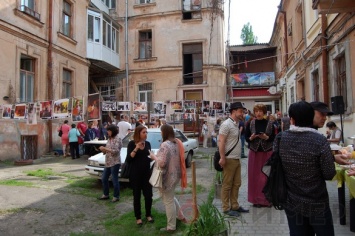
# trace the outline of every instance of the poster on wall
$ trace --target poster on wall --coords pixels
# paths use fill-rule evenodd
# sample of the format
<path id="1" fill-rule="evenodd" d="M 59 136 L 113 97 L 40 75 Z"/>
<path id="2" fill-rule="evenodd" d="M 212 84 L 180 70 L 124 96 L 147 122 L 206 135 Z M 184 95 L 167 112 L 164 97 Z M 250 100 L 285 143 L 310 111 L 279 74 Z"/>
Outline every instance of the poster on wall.
<path id="1" fill-rule="evenodd" d="M 212 104 L 212 109 L 215 110 L 215 113 L 218 114 L 222 113 L 223 115 L 224 110 L 223 103 L 218 101 L 213 101 Z"/>
<path id="2" fill-rule="evenodd" d="M 100 118 L 100 113 L 101 109 L 100 108 L 100 104 L 99 100 L 100 98 L 100 94 L 98 93 L 94 94 L 92 94 L 88 95 L 87 114 L 88 112 L 88 121 L 93 120 L 99 120 Z"/>
<path id="3" fill-rule="evenodd" d="M 144 125 L 148 124 L 148 115 L 146 114 L 139 114 L 138 117 L 138 121 Z"/>
<path id="4" fill-rule="evenodd" d="M 224 110 L 224 114 L 227 115 L 231 112 L 229 111 L 230 109 L 230 104 L 232 103 L 228 102 L 225 102 Z"/>
<path id="5" fill-rule="evenodd" d="M 154 113 L 159 114 L 166 114 L 166 104 L 162 102 L 155 102 L 153 103 L 154 109 Z"/>
<path id="6" fill-rule="evenodd" d="M 117 102 L 118 106 L 117 104 L 117 110 L 120 111 L 130 111 L 131 107 L 131 103 L 129 102 Z"/>
<path id="7" fill-rule="evenodd" d="M 33 125 L 37 124 L 37 108 L 36 103 L 29 103 L 28 105 L 27 103 L 27 107 L 26 111 L 27 110 L 25 119 L 27 119 L 27 124 L 29 125 Z"/>
<path id="8" fill-rule="evenodd" d="M 202 108 L 203 106 L 203 102 L 201 100 L 197 100 L 196 103 L 196 108 L 195 113 L 198 114 L 203 114 Z"/>
<path id="9" fill-rule="evenodd" d="M 11 114 L 12 106 L 14 105 L 8 104 L 7 105 L 3 105 L 3 109 L 2 116 L 3 119 L 11 119 Z"/>
<path id="10" fill-rule="evenodd" d="M 84 103 L 83 97 L 73 97 L 72 100 L 71 105 L 72 103 L 71 113 L 72 111 L 72 121 L 83 121 L 84 119 L 83 113 Z"/>
<path id="11" fill-rule="evenodd" d="M 170 103 L 171 107 L 171 108 L 174 112 L 175 113 L 181 113 L 183 112 L 183 108 L 182 101 L 173 101 Z"/>
<path id="12" fill-rule="evenodd" d="M 196 105 L 196 104 L 195 100 L 185 100 L 184 102 L 183 100 L 184 112 L 187 113 L 195 113 Z"/>
<path id="13" fill-rule="evenodd" d="M 117 109 L 117 104 L 116 102 L 108 101 L 103 101 L 102 104 L 102 111 L 116 111 Z"/>
<path id="14" fill-rule="evenodd" d="M 147 103 L 145 102 L 134 102 L 133 107 L 133 111 L 139 112 L 142 111 L 147 111 Z"/>
<path id="15" fill-rule="evenodd" d="M 52 117 L 52 101 L 43 101 L 45 102 L 40 102 L 40 118 L 43 119 L 51 119 Z"/>
<path id="16" fill-rule="evenodd" d="M 210 111 L 210 101 L 203 100 L 202 103 L 202 110 L 204 114 L 208 114 Z"/>
<path id="17" fill-rule="evenodd" d="M 67 99 L 60 99 L 53 102 L 53 117 L 56 118 L 64 118 L 69 116 L 69 112 L 70 108 L 69 103 L 69 98 L 65 98 Z"/>
<path id="18" fill-rule="evenodd" d="M 26 104 L 16 104 L 15 107 L 14 118 L 17 119 L 25 119 L 26 112 L 27 108 Z"/>

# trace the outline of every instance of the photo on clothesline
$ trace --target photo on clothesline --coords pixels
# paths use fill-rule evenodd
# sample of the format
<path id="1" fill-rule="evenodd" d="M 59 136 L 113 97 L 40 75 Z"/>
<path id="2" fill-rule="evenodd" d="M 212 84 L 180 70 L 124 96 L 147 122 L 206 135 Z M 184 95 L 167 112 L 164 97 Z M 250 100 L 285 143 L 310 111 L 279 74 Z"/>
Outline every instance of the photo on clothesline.
<path id="1" fill-rule="evenodd" d="M 191 113 L 195 114 L 195 109 L 186 109 L 185 108 L 184 113 Z"/>
<path id="2" fill-rule="evenodd" d="M 196 104 L 195 100 L 185 100 L 184 99 L 183 104 L 185 110 L 188 109 L 194 109 L 196 108 Z"/>
<path id="3" fill-rule="evenodd" d="M 203 114 L 202 108 L 203 106 L 203 104 L 201 100 L 197 100 L 196 103 L 196 107 L 195 114 Z"/>
<path id="4" fill-rule="evenodd" d="M 53 102 L 53 118 L 64 118 L 69 117 L 69 112 L 70 108 L 69 103 L 69 98 L 65 98 L 67 99 L 60 99 Z"/>
<path id="5" fill-rule="evenodd" d="M 15 107 L 14 118 L 17 119 L 25 119 L 26 111 L 27 107 L 26 104 L 16 104 Z"/>
<path id="6" fill-rule="evenodd" d="M 26 120 L 27 118 L 27 123 L 28 125 L 32 125 L 37 124 L 37 107 L 36 103 L 28 103 L 27 106 L 25 117 Z"/>
<path id="7" fill-rule="evenodd" d="M 83 113 L 84 103 L 83 97 L 73 97 L 71 102 L 72 106 L 71 108 L 72 116 L 72 121 L 83 121 L 84 119 Z"/>
<path id="8" fill-rule="evenodd" d="M 170 104 L 172 110 L 176 112 L 182 112 L 183 107 L 182 102 L 183 101 L 172 101 Z"/>
<path id="9" fill-rule="evenodd" d="M 90 94 L 88 97 L 88 105 L 87 109 L 88 117 L 88 121 L 93 120 L 99 120 L 101 116 L 100 101 L 99 99 L 100 95 L 101 94 L 98 93 L 94 94 Z"/>
<path id="10" fill-rule="evenodd" d="M 117 110 L 120 111 L 130 111 L 131 107 L 131 103 L 129 102 L 117 102 Z"/>
<path id="11" fill-rule="evenodd" d="M 166 104 L 162 102 L 154 102 L 153 105 L 154 109 L 154 113 L 157 114 L 166 114 Z"/>
<path id="12" fill-rule="evenodd" d="M 133 105 L 133 111 L 141 112 L 142 110 L 142 112 L 147 111 L 147 106 L 146 102 L 134 102 Z"/>
<path id="13" fill-rule="evenodd" d="M 117 110 L 116 103 L 116 102 L 107 101 L 103 101 L 102 104 L 102 111 L 115 111 Z M 122 109 L 123 111 L 123 107 L 122 105 Z"/>
<path id="14" fill-rule="evenodd" d="M 43 119 L 52 119 L 52 105 L 53 101 L 42 101 L 44 102 L 40 102 L 40 118 Z"/>
<path id="15" fill-rule="evenodd" d="M 202 103 L 202 112 L 205 113 L 209 113 L 210 109 L 211 109 L 210 105 L 210 101 L 203 100 Z"/>
<path id="16" fill-rule="evenodd" d="M 182 115 L 182 119 L 191 121 L 195 120 L 195 114 L 193 113 L 185 113 L 183 114 Z"/>
<path id="17" fill-rule="evenodd" d="M 13 105 L 11 104 L 5 104 L 7 105 L 3 105 L 3 109 L 2 116 L 3 119 L 11 119 L 11 112 Z"/>

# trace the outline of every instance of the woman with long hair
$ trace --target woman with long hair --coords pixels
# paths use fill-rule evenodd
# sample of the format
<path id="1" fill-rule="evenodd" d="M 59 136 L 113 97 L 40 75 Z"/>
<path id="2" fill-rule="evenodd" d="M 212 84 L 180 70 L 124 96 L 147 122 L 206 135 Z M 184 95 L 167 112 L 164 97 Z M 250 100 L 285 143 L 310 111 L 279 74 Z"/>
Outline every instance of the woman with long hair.
<path id="1" fill-rule="evenodd" d="M 62 142 L 63 157 L 70 156 L 69 141 L 69 136 L 70 126 L 68 124 L 68 120 L 65 120 L 63 124 L 62 124 L 58 130 L 58 131 L 61 130 L 62 132 L 61 140 Z"/>
<path id="2" fill-rule="evenodd" d="M 265 115 L 267 112 L 267 107 L 263 104 L 255 104 L 254 109 L 255 119 L 251 120 L 246 127 L 245 138 L 249 145 L 248 172 L 248 201 L 252 203 L 254 207 L 269 207 L 270 204 L 265 197 L 262 190 L 266 182 L 266 177 L 261 170 L 263 166 L 270 157 L 272 153 L 273 142 L 275 135 L 274 129 L 273 122 L 265 119 Z"/>
<path id="3" fill-rule="evenodd" d="M 127 155 L 126 160 L 131 166 L 131 170 L 129 179 L 133 190 L 133 196 L 134 198 L 133 203 L 136 222 L 137 226 L 142 226 L 143 224 L 141 216 L 141 197 L 142 191 L 145 201 L 145 214 L 146 218 L 149 223 L 153 223 L 154 221 L 151 213 L 152 203 L 152 187 L 149 181 L 151 174 L 150 165 L 151 159 L 149 158 L 151 147 L 150 142 L 147 141 L 147 128 L 142 125 L 135 127 L 133 138 L 128 144 L 127 149 Z"/>
<path id="4" fill-rule="evenodd" d="M 162 180 L 162 188 L 159 189 L 162 197 L 163 202 L 165 206 L 167 218 L 167 227 L 161 229 L 161 231 L 176 231 L 176 220 L 177 216 L 176 212 L 178 212 L 179 217 L 182 222 L 186 222 L 186 220 L 179 206 L 177 199 L 175 197 L 175 189 L 180 180 L 182 181 L 181 186 L 185 188 L 187 184 L 186 179 L 186 169 L 183 163 L 184 155 L 182 155 L 184 151 L 183 146 L 181 142 L 175 138 L 175 134 L 172 126 L 168 125 L 163 125 L 161 128 L 163 142 L 156 156 L 153 152 L 150 153 L 151 159 L 156 161 L 155 165 L 159 165 L 159 167 L 163 169 Z"/>
<path id="5" fill-rule="evenodd" d="M 116 202 L 119 201 L 120 193 L 120 187 L 118 179 L 118 173 L 120 168 L 121 162 L 120 153 L 122 146 L 122 140 L 118 136 L 118 130 L 116 125 L 111 125 L 107 127 L 108 140 L 106 146 L 100 146 L 99 149 L 106 155 L 105 162 L 105 166 L 102 177 L 103 195 L 98 200 L 109 200 L 109 176 L 112 175 L 112 181 L 114 188 L 114 192 L 112 202 Z"/>

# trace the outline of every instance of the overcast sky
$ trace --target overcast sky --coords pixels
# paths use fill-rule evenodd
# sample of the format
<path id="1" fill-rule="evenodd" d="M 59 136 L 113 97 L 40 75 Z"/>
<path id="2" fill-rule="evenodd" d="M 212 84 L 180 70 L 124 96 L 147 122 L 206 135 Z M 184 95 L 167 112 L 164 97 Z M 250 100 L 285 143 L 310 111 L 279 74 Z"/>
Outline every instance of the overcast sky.
<path id="1" fill-rule="evenodd" d="M 231 0 L 230 23 L 230 45 L 238 45 L 242 44 L 242 40 L 240 38 L 241 31 L 244 24 L 251 23 L 254 35 L 258 37 L 258 43 L 268 43 L 270 39 L 272 32 L 276 15 L 278 8 L 276 7 L 280 4 L 280 0 Z M 228 10 L 229 0 L 225 0 L 225 11 L 226 35 L 228 30 Z"/>

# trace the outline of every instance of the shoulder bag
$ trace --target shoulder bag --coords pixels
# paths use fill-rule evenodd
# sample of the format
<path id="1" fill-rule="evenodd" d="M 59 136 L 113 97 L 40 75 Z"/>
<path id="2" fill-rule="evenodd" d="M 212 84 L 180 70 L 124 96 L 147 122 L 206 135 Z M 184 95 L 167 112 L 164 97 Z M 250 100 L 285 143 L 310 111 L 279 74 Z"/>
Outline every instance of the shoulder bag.
<path id="1" fill-rule="evenodd" d="M 219 171 L 223 171 L 223 169 L 220 165 L 219 163 L 221 156 L 220 158 L 220 153 L 218 147 L 217 148 L 217 149 L 214 155 L 213 163 L 214 165 L 215 170 Z M 239 142 L 240 133 L 238 136 L 238 139 L 236 143 L 225 155 L 226 156 L 227 156 L 232 152 Z"/>
<path id="2" fill-rule="evenodd" d="M 279 154 L 279 150 L 275 150 L 269 159 L 262 168 L 262 172 L 267 176 L 267 180 L 265 185 L 262 191 L 269 202 L 278 210 L 283 210 L 286 203 L 287 197 L 287 187 L 286 180 L 282 164 L 281 158 Z M 276 137 L 278 143 L 278 147 L 280 147 L 280 143 L 282 132 Z"/>
<path id="3" fill-rule="evenodd" d="M 63 132 L 62 131 L 62 126 L 61 126 L 59 131 L 58 134 L 59 137 L 62 137 Z"/>
<path id="4" fill-rule="evenodd" d="M 126 160 L 122 165 L 121 168 L 121 172 L 120 177 L 122 178 L 126 178 L 127 180 L 130 176 L 131 170 L 131 163 L 128 163 L 127 161 L 127 157 Z"/>
<path id="5" fill-rule="evenodd" d="M 159 166 L 157 162 L 155 162 L 151 177 L 150 176 L 149 183 L 153 186 L 151 187 L 162 188 L 162 170 Z"/>

